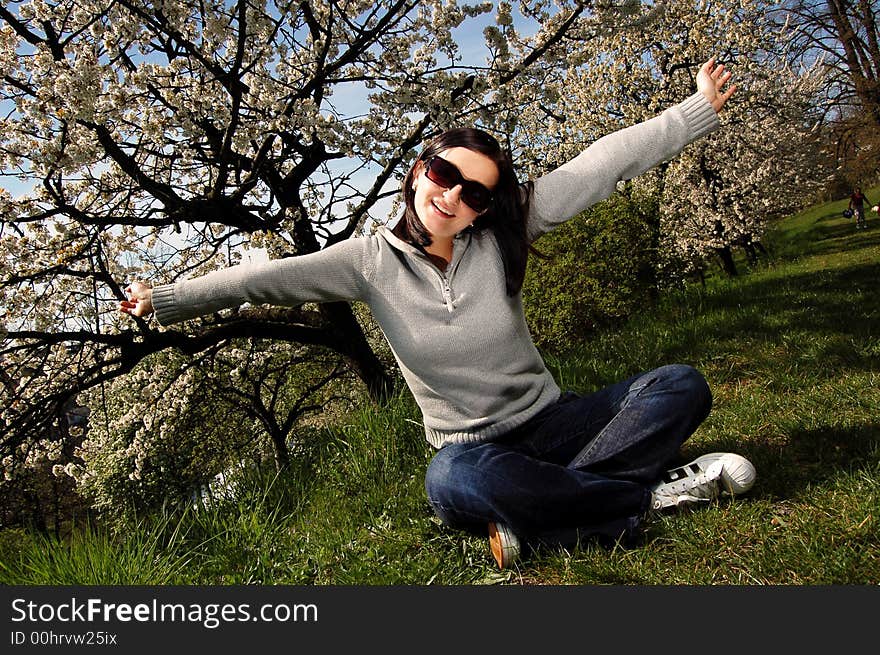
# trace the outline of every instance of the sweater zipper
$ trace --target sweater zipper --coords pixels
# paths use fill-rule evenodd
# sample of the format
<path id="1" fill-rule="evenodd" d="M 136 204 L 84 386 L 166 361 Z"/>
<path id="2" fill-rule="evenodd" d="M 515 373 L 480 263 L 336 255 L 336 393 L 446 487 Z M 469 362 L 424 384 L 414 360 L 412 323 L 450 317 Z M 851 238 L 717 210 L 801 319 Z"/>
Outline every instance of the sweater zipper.
<path id="1" fill-rule="evenodd" d="M 455 307 L 453 303 L 453 297 L 451 287 L 451 277 L 453 269 L 457 268 L 460 257 L 456 257 L 456 249 L 454 243 L 452 256 L 448 266 L 444 271 L 431 262 L 430 266 L 439 275 L 441 284 L 441 291 L 444 303 L 449 313 L 454 313 Z"/>
<path id="2" fill-rule="evenodd" d="M 449 313 L 453 313 L 454 309 L 451 290 L 449 281 L 445 274 L 441 273 L 441 277 L 442 293 L 447 309 Z"/>

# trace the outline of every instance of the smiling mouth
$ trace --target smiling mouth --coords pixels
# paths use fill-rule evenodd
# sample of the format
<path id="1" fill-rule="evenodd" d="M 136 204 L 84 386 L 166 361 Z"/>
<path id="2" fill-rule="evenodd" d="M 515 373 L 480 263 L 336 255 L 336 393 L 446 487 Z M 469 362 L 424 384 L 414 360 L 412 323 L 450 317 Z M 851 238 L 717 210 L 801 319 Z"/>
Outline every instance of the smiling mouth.
<path id="1" fill-rule="evenodd" d="M 456 215 L 447 211 L 446 211 L 436 204 L 436 202 L 432 201 L 432 205 L 438 212 L 447 217 L 451 218 L 455 216 Z"/>

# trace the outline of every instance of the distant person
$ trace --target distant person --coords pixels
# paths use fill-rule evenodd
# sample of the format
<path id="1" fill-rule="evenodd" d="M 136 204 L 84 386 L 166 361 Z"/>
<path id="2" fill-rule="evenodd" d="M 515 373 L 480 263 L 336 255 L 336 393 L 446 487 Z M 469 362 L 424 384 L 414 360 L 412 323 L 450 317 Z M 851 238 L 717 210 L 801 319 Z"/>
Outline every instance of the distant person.
<path id="1" fill-rule="evenodd" d="M 866 229 L 867 227 L 865 219 L 865 211 L 864 207 L 866 202 L 869 204 L 871 203 L 863 193 L 860 187 L 856 186 L 850 197 L 848 208 L 853 211 L 856 219 L 856 229 Z"/>
<path id="2" fill-rule="evenodd" d="M 157 287 L 133 281 L 119 310 L 141 318 L 155 312 L 160 324 L 167 325 L 247 302 L 296 306 L 305 302 L 364 301 L 379 323 L 422 414 L 426 439 L 437 451 L 426 473 L 426 495 L 436 514 L 447 526 L 487 534 L 498 566 L 507 567 L 518 557 L 521 544 L 548 543 L 570 547 L 583 537 L 631 539 L 649 512 L 710 500 L 725 491 L 731 494 L 748 490 L 755 478 L 749 460 L 732 453 L 710 453 L 668 472 L 684 442 L 708 416 L 712 394 L 702 374 L 686 364 L 672 364 L 644 372 L 594 393 L 580 394 L 560 389 L 533 343 L 524 317 L 521 292 L 530 242 L 614 193 L 618 181 L 630 179 L 677 155 L 688 144 L 718 128 L 717 114 L 734 92 L 735 85 L 722 89 L 732 75 L 711 59 L 699 69 L 696 93 L 654 118 L 603 137 L 561 167 L 525 185 L 518 182 L 510 155 L 491 134 L 468 126 L 443 132 L 425 147 L 402 182 L 405 211 L 392 230 L 381 226 L 373 235 L 348 239 L 316 253 L 231 268 Z"/>

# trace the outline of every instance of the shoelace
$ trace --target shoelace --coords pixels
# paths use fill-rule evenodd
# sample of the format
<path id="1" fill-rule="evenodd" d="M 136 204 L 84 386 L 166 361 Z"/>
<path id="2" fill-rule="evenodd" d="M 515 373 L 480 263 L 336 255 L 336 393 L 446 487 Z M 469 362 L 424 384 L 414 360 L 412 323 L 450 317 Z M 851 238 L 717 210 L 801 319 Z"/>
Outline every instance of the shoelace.
<path id="1" fill-rule="evenodd" d="M 704 471 L 685 467 L 667 472 L 668 481 L 658 486 L 654 491 L 654 509 L 670 505 L 677 505 L 683 502 L 707 502 L 713 499 L 718 493 L 718 481 L 721 477 L 723 466 L 723 462 L 715 461 Z"/>

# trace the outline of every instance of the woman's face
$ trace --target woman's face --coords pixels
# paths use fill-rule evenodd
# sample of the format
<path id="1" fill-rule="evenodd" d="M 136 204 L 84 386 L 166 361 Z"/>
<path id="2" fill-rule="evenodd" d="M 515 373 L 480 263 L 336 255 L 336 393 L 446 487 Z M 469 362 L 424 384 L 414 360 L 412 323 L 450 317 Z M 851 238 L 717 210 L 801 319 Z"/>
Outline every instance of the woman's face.
<path id="1" fill-rule="evenodd" d="M 425 162 L 418 161 L 413 178 L 414 196 L 414 207 L 418 217 L 434 241 L 449 242 L 457 234 L 472 224 L 480 214 L 461 199 L 462 185 L 458 184 L 449 188 L 444 187 L 433 181 L 427 176 Z M 497 167 L 491 159 L 485 155 L 463 147 L 453 147 L 438 153 L 440 157 L 456 167 L 464 179 L 479 183 L 491 191 L 498 182 L 499 174 Z"/>

